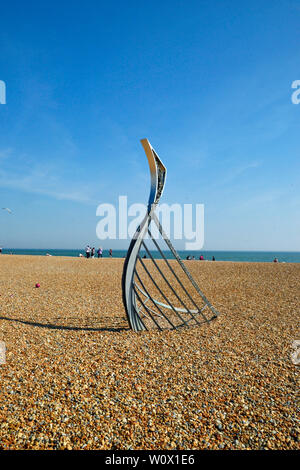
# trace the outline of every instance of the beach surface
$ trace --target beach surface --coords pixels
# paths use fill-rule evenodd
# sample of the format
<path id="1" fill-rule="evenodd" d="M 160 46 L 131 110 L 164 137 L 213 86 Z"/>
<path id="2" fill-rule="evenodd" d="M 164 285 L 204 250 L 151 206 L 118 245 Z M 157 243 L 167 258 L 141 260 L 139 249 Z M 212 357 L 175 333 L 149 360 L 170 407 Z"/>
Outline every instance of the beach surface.
<path id="1" fill-rule="evenodd" d="M 6 363 L 0 366 L 0 449 L 291 449 L 299 449 L 299 368 L 291 359 L 293 341 L 300 340 L 299 325 L 300 297 L 300 264 L 212 262 L 186 261 L 187 266 L 209 300 L 220 311 L 220 316 L 210 324 L 170 331 L 151 331 L 136 333 L 130 330 L 122 302 L 121 281 L 124 259 L 88 259 L 60 257 L 0 255 L 0 340 L 6 344 Z"/>

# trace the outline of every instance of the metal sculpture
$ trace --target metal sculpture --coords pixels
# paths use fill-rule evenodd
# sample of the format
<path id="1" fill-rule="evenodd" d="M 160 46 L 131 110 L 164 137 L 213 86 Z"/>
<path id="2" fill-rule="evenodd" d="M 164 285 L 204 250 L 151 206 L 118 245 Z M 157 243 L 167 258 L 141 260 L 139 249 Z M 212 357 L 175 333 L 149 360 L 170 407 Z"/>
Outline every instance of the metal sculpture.
<path id="1" fill-rule="evenodd" d="M 151 181 L 151 186 L 147 212 L 131 241 L 124 264 L 122 283 L 123 301 L 130 326 L 136 332 L 150 329 L 154 327 L 160 330 L 167 329 L 174 329 L 184 326 L 198 325 L 215 319 L 219 314 L 202 292 L 196 282 L 176 251 L 163 229 L 159 220 L 155 213 L 156 208 L 162 195 L 166 180 L 166 168 L 147 139 L 142 139 L 141 142 L 145 151 L 150 169 Z M 169 260 L 158 242 L 163 241 L 175 259 Z M 161 259 L 156 259 L 146 243 L 145 238 L 150 241 Z M 152 224 L 158 229 L 160 240 L 153 236 Z M 163 281 L 162 285 L 156 281 L 157 273 Z M 182 305 L 176 308 L 173 302 L 178 302 Z M 181 278 L 182 270 L 184 274 L 184 279 Z M 145 253 L 142 258 L 142 249 Z M 205 314 L 204 309 L 210 314 Z"/>

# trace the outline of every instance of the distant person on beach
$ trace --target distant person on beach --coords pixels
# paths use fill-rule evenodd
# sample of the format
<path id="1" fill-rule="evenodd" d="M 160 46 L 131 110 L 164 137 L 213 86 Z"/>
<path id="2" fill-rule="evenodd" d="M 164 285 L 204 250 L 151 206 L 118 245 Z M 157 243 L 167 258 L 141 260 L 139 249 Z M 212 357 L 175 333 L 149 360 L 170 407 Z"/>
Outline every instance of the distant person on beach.
<path id="1" fill-rule="evenodd" d="M 200 255 L 199 260 L 204 260 L 204 259 L 203 255 Z"/>
<path id="2" fill-rule="evenodd" d="M 212 260 L 213 261 L 215 261 L 215 257 L 213 255 Z"/>
<path id="3" fill-rule="evenodd" d="M 273 262 L 276 263 L 278 262 L 278 259 L 276 258 L 274 258 Z"/>
<path id="4" fill-rule="evenodd" d="M 94 246 L 91 250 L 91 257 L 94 258 L 95 256 L 95 248 Z"/>
<path id="5" fill-rule="evenodd" d="M 97 251 L 98 258 L 100 258 L 101 257 L 102 259 L 102 255 L 103 251 L 102 253 L 102 249 L 100 246 L 99 249 Z"/>
<path id="6" fill-rule="evenodd" d="M 0 255 L 2 252 L 2 248 L 0 248 Z"/>
<path id="7" fill-rule="evenodd" d="M 91 249 L 89 245 L 87 245 L 85 249 L 86 257 L 87 258 L 89 258 L 90 257 Z"/>
<path id="8" fill-rule="evenodd" d="M 109 252 L 109 256 L 112 257 L 112 249 L 110 249 Z"/>

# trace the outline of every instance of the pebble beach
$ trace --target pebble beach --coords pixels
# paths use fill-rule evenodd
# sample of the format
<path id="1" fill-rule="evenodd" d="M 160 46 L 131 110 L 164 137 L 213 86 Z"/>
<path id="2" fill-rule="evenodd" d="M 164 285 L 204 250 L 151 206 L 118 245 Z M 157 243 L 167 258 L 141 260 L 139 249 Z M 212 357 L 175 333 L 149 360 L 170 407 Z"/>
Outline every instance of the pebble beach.
<path id="1" fill-rule="evenodd" d="M 185 261 L 187 266 L 205 294 L 221 315 L 208 324 L 176 330 L 133 332 L 129 327 L 122 301 L 121 280 L 124 259 L 94 259 L 38 256 L 0 255 L 0 340 L 6 345 L 6 363 L 0 366 L 0 449 L 86 449 L 132 450 L 243 449 L 299 449 L 299 367 L 291 359 L 293 341 L 300 340 L 299 323 L 300 299 L 300 263 L 254 263 Z"/>

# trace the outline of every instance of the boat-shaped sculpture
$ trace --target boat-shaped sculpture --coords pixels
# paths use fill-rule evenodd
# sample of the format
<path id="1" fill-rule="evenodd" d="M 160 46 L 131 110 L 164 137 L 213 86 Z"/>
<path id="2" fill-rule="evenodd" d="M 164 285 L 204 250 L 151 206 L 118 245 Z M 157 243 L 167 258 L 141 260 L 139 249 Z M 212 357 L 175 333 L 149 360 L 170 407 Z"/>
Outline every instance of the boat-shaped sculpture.
<path id="1" fill-rule="evenodd" d="M 219 315 L 218 311 L 214 308 L 200 289 L 197 283 L 176 251 L 164 230 L 155 212 L 163 192 L 166 180 L 166 168 L 147 139 L 142 139 L 141 142 L 145 151 L 150 169 L 151 181 L 151 187 L 147 210 L 144 218 L 132 239 L 128 250 L 124 265 L 122 280 L 123 301 L 130 327 L 136 332 L 156 328 L 160 330 L 177 328 L 187 326 L 198 325 L 211 321 Z M 172 255 L 174 259 L 169 259 L 166 250 Z M 160 244 L 166 245 L 164 250 Z"/>

